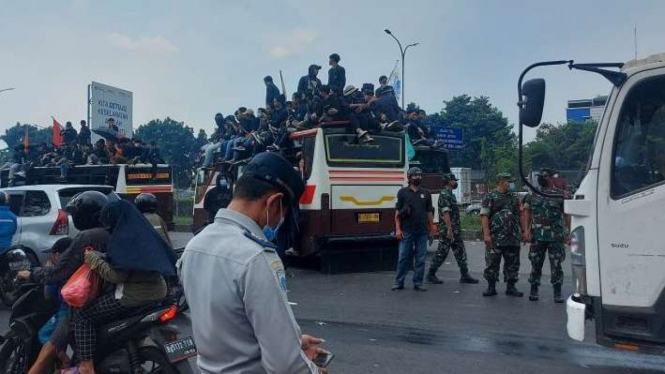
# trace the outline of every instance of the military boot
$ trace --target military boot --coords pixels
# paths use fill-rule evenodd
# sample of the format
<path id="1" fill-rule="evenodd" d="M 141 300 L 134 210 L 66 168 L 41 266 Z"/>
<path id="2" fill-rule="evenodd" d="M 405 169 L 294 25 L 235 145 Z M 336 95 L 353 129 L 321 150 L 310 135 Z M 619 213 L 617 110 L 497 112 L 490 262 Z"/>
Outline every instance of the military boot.
<path id="1" fill-rule="evenodd" d="M 533 284 L 532 283 L 529 298 L 530 301 L 536 301 L 539 299 L 538 286 L 539 285 Z"/>
<path id="2" fill-rule="evenodd" d="M 444 282 L 435 275 L 435 273 L 430 271 L 427 276 L 427 282 L 431 284 L 443 284 Z"/>
<path id="3" fill-rule="evenodd" d="M 564 301 L 561 291 L 561 285 L 555 285 L 553 286 L 554 290 L 554 302 L 557 303 L 563 303 Z"/>
<path id="4" fill-rule="evenodd" d="M 483 292 L 483 296 L 488 297 L 492 296 L 496 296 L 497 294 L 495 283 L 494 281 L 489 281 L 488 284 L 487 290 Z"/>
<path id="5" fill-rule="evenodd" d="M 516 283 L 512 282 L 507 284 L 506 290 L 505 294 L 510 296 L 519 297 L 523 297 L 524 294 L 516 289 L 515 284 Z"/>
<path id="6" fill-rule="evenodd" d="M 470 275 L 467 270 L 466 272 L 462 272 L 461 277 L 459 282 L 462 283 L 472 284 L 476 284 L 480 281 L 470 276 Z"/>

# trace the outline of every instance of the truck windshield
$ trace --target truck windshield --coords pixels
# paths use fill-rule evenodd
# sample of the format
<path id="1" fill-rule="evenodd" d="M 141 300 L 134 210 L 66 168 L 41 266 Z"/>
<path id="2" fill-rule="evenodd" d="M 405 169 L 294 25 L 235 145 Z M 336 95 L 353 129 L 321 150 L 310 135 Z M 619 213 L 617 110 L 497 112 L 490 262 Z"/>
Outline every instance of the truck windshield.
<path id="1" fill-rule="evenodd" d="M 356 135 L 346 134 L 325 134 L 326 158 L 329 166 L 350 167 L 373 167 L 396 168 L 403 168 L 405 161 L 405 151 L 404 138 L 399 136 L 372 135 L 373 142 L 364 144 L 358 143 Z"/>

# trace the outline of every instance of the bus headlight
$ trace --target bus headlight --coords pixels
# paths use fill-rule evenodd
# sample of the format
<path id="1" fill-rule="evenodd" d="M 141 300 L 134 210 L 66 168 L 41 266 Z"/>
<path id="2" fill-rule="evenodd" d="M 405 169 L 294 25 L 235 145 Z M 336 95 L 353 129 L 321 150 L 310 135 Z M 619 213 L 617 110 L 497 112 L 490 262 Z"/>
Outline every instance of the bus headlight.
<path id="1" fill-rule="evenodd" d="M 587 295 L 586 272 L 585 249 L 585 241 L 584 228 L 580 226 L 574 229 L 571 235 L 570 248 L 571 254 L 573 289 L 573 294 L 577 293 L 583 295 Z"/>

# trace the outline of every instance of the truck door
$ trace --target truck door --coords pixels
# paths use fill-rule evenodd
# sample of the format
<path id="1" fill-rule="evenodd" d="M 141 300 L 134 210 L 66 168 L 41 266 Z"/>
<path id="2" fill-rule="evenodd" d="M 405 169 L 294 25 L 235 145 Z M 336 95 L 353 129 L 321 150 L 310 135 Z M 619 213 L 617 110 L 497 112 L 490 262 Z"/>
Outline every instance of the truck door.
<path id="1" fill-rule="evenodd" d="M 598 336 L 618 341 L 631 341 L 635 340 L 665 344 L 665 235 L 665 69 L 653 69 L 636 74 L 626 82 L 619 93 L 613 108 L 608 108 L 605 115 L 611 115 L 604 142 L 600 164 L 597 199 L 598 213 L 598 243 L 602 305 L 596 305 L 602 310 L 596 310 Z"/>

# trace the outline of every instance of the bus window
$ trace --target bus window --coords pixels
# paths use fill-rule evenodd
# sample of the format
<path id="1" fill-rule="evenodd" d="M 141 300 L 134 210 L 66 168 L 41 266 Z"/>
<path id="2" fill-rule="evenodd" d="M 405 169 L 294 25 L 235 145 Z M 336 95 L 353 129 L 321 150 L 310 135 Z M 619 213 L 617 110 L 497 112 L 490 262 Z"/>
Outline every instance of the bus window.
<path id="1" fill-rule="evenodd" d="M 306 181 L 310 178 L 312 172 L 312 168 L 314 153 L 315 143 L 316 137 L 311 137 L 309 138 L 305 138 L 302 143 L 302 153 L 304 161 L 303 180 Z"/>
<path id="2" fill-rule="evenodd" d="M 356 136 L 349 134 L 326 134 L 325 139 L 326 155 L 328 166 L 349 167 L 373 167 L 400 168 L 404 166 L 405 160 L 405 153 L 404 138 L 396 136 L 372 135 L 374 142 L 362 144 L 356 141 Z"/>
<path id="3" fill-rule="evenodd" d="M 450 173 L 450 169 L 447 150 L 441 149 L 428 149 L 417 149 L 415 156 L 410 162 L 411 164 L 416 165 L 426 174 L 437 174 Z"/>
<path id="4" fill-rule="evenodd" d="M 632 89 L 624 102 L 616 132 L 613 158 L 614 162 L 611 188 L 612 198 L 620 198 L 665 182 L 665 78 L 661 77 L 648 80 Z"/>

